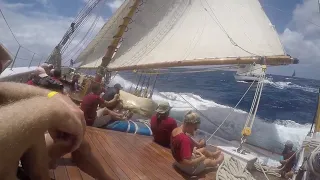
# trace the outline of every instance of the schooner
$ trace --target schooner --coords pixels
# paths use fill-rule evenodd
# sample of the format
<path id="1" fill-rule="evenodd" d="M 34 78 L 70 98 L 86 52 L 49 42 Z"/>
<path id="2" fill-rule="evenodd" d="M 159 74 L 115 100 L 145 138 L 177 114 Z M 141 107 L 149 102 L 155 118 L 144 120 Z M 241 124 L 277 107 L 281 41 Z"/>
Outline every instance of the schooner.
<path id="1" fill-rule="evenodd" d="M 103 77 L 110 78 L 111 72 L 120 71 L 129 71 L 138 72 L 142 74 L 157 75 L 165 68 L 185 66 L 232 65 L 251 65 L 255 64 L 262 69 L 258 79 L 258 84 L 252 106 L 242 133 L 240 146 L 236 148 L 228 146 L 219 146 L 225 153 L 242 161 L 247 168 L 253 168 L 254 164 L 257 159 L 254 155 L 246 153 L 243 147 L 247 137 L 251 135 L 251 131 L 258 107 L 265 77 L 266 66 L 274 66 L 292 64 L 298 64 L 298 60 L 287 55 L 281 43 L 275 28 L 266 15 L 258 0 L 242 0 L 238 1 L 230 0 L 219 1 L 215 0 L 126 0 L 102 28 L 96 36 L 80 54 L 74 63 L 80 63 L 79 69 L 97 69 L 96 78 L 91 82 L 101 82 Z M 153 111 L 150 97 L 131 92 L 140 97 L 140 101 L 131 110 L 139 109 L 140 105 L 146 107 L 150 106 L 149 111 Z M 132 97 L 122 96 L 124 103 L 132 103 Z M 213 133 L 207 141 L 215 135 Z M 227 116 L 223 123 L 227 120 Z"/>
<path id="2" fill-rule="evenodd" d="M 188 66 L 231 65 L 237 66 L 256 65 L 261 68 L 261 73 L 257 81 L 256 91 L 251 108 L 241 136 L 241 142 L 239 147 L 232 147 L 231 143 L 220 147 L 225 153 L 240 161 L 247 168 L 252 170 L 253 166 L 259 169 L 256 162 L 257 158 L 254 153 L 248 153 L 245 144 L 246 138 L 250 136 L 260 99 L 267 66 L 276 66 L 292 64 L 298 64 L 298 60 L 287 55 L 281 43 L 275 28 L 266 15 L 258 0 L 141 0 L 126 0 L 106 23 L 95 37 L 81 53 L 75 61 L 84 72 L 88 69 L 97 69 L 96 78 L 89 78 L 90 83 L 101 82 L 104 76 L 108 82 L 112 72 L 121 71 L 131 71 L 152 76 L 165 73 L 164 68 Z M 182 179 L 181 175 L 173 171 L 168 163 L 173 162 L 167 150 L 155 144 L 147 137 L 135 136 L 124 133 L 112 132 L 93 128 L 89 128 L 87 137 L 94 150 L 109 164 L 115 163 L 121 167 L 121 171 L 111 166 L 113 176 L 120 178 L 130 176 L 130 171 L 122 167 L 129 166 L 138 177 L 139 172 L 145 171 L 154 179 L 166 178 L 171 179 Z M 152 95 L 153 87 L 149 95 L 121 92 L 120 97 L 127 103 L 137 102 L 132 106 L 128 105 L 129 109 L 138 114 L 146 115 L 152 113 L 154 105 Z M 209 173 L 206 179 L 223 179 L 222 169 L 225 169 L 235 180 L 237 172 L 233 172 L 223 164 L 215 174 Z M 61 47 L 57 46 L 51 56 L 50 62 L 59 65 L 56 61 L 61 61 Z M 60 45 L 62 46 L 70 40 L 69 38 L 73 31 L 71 26 Z M 253 173 L 254 178 L 261 178 L 265 176 L 261 173 Z M 108 152 L 99 146 L 104 146 L 109 140 Z M 216 138 L 216 144 L 227 141 Z M 319 120 L 318 112 L 314 122 Z M 237 167 L 247 175 L 246 170 Z M 157 173 L 152 167 L 159 168 Z M 159 171 L 165 174 L 159 177 Z M 132 168 L 133 163 L 139 164 Z M 89 82 L 85 90 L 89 89 Z M 228 115 L 221 125 L 228 119 Z M 214 132 L 207 141 L 214 136 Z M 111 158 L 113 162 L 106 161 Z"/>

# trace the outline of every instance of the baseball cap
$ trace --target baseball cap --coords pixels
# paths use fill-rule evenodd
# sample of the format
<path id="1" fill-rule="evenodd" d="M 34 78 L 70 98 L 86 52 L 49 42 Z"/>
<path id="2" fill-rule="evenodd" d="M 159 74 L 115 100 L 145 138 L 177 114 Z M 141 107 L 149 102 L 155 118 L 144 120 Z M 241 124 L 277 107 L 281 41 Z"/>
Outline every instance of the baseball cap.
<path id="1" fill-rule="evenodd" d="M 37 67 L 35 71 L 35 74 L 42 78 L 45 77 L 49 76 L 47 75 L 45 69 L 41 67 Z"/>
<path id="2" fill-rule="evenodd" d="M 118 83 L 114 85 L 114 88 L 119 89 L 123 89 L 123 87 Z"/>
<path id="3" fill-rule="evenodd" d="M 158 105 L 157 109 L 156 110 L 157 113 L 164 114 L 168 112 L 171 108 L 168 102 L 160 102 Z"/>
<path id="4" fill-rule="evenodd" d="M 49 68 L 49 64 L 47 63 L 42 63 L 40 66 L 40 67 L 46 69 L 44 68 Z"/>

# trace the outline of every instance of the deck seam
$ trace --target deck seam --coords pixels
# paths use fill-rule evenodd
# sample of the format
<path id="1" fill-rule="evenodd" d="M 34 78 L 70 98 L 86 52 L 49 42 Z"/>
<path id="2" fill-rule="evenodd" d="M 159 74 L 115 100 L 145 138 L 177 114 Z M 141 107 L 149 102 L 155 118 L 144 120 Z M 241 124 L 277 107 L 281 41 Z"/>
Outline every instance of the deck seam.
<path id="1" fill-rule="evenodd" d="M 102 138 L 100 134 L 98 132 L 94 132 L 95 135 L 100 137 L 100 138 L 100 141 L 97 137 L 97 141 L 100 142 L 100 143 L 105 151 L 109 153 L 111 158 L 117 158 L 118 161 L 119 159 L 119 163 L 116 162 L 122 170 L 128 177 L 129 179 L 133 178 L 136 179 L 136 178 L 140 179 L 138 175 L 129 167 L 128 167 L 123 159 L 121 159 L 119 155 L 114 150 L 107 141 L 103 140 L 101 140 L 101 139 L 105 139 L 103 138 Z M 125 172 L 127 171 L 131 172 L 130 173 L 135 175 L 135 177 L 130 177 L 128 176 L 132 176 Z M 114 152 L 112 153 L 114 153 L 116 157 L 115 157 L 111 154 L 110 154 L 109 150 Z M 108 149 L 104 146 L 106 145 L 110 147 Z M 104 141 L 104 143 L 101 143 L 101 141 Z M 128 170 L 124 170 L 126 169 L 126 166 Z M 122 163 L 120 162 L 121 160 L 122 162 Z"/>
<path id="2" fill-rule="evenodd" d="M 103 158 L 105 163 L 109 168 L 110 170 L 113 174 L 113 175 L 119 179 L 120 179 L 120 178 L 114 170 L 113 167 L 111 167 L 109 163 L 106 161 L 105 160 L 103 156 L 96 146 L 93 142 L 90 135 L 89 134 L 88 132 L 86 135 L 88 137 L 88 141 L 89 141 L 91 145 L 93 145 L 97 152 L 98 154 L 99 152 L 99 155 Z"/>
<path id="3" fill-rule="evenodd" d="M 163 176 L 158 177 L 159 172 L 161 175 L 161 172 L 156 170 L 157 169 L 153 169 L 158 173 L 151 172 L 151 171 L 148 166 L 145 166 L 139 158 L 135 157 L 134 156 L 134 160 L 140 164 L 144 171 L 150 171 L 153 176 L 157 179 L 163 179 Z M 127 143 L 125 142 L 122 143 L 120 143 L 118 144 L 122 144 L 121 145 L 124 150 L 125 151 L 129 153 L 131 153 L 133 152 L 128 149 L 129 147 L 124 146 L 123 143 Z M 149 166 L 151 164 L 152 166 L 153 162 L 151 160 L 150 163 L 146 162 Z M 135 148 L 137 147 L 132 147 L 136 150 L 134 151 L 138 151 L 139 153 L 141 152 L 137 149 Z M 117 136 L 112 136 L 115 138 L 117 138 Z M 152 167 L 151 169 L 153 170 Z M 111 132 L 110 134 L 112 134 Z M 119 140 L 117 141 L 119 142 Z M 125 139 L 124 141 L 126 141 Z"/>

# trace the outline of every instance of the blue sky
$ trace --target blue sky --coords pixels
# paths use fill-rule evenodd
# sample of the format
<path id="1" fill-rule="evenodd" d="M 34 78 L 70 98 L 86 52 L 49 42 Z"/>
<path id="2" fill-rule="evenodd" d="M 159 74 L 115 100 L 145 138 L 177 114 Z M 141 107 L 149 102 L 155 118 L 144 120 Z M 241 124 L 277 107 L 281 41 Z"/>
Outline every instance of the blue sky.
<path id="1" fill-rule="evenodd" d="M 26 11 L 40 11 L 67 17 L 74 17 L 79 11 L 81 9 L 85 6 L 86 2 L 85 0 L 4 0 L 4 2 L 11 4 L 21 3 L 26 4 L 33 4 L 33 6 L 23 10 Z M 109 8 L 105 9 L 105 14 L 103 15 L 108 16 L 112 15 L 112 10 L 110 6 Z"/>
<path id="2" fill-rule="evenodd" d="M 295 8 L 296 8 L 297 4 L 302 4 L 303 0 L 260 0 L 260 2 L 264 9 L 270 20 L 276 27 L 278 31 L 278 33 L 282 33 L 292 18 L 292 13 Z"/>
<path id="3" fill-rule="evenodd" d="M 269 18 L 276 28 L 288 54 L 301 59 L 301 65 L 292 65 L 284 67 L 269 68 L 268 72 L 273 74 L 290 75 L 295 69 L 298 76 L 307 78 L 320 79 L 320 65 L 319 61 L 320 55 L 320 16 L 317 5 L 317 0 L 259 0 Z M 35 58 L 38 62 L 41 57 L 45 57 L 60 40 L 75 16 L 86 3 L 88 0 L 0 0 L 0 6 L 18 39 L 23 46 L 27 47 L 36 53 Z M 99 20 L 91 37 L 101 28 L 106 20 L 120 5 L 123 0 L 107 0 L 100 9 L 96 9 L 93 13 L 103 16 Z M 1 43 L 5 44 L 13 54 L 18 48 L 17 44 L 6 27 L 1 17 L 0 20 L 0 33 L 5 35 L 0 37 Z M 30 60 L 33 54 L 22 49 L 23 57 Z M 20 56 L 19 64 L 26 65 L 27 63 L 22 60 Z M 73 43 L 76 44 L 77 40 Z"/>

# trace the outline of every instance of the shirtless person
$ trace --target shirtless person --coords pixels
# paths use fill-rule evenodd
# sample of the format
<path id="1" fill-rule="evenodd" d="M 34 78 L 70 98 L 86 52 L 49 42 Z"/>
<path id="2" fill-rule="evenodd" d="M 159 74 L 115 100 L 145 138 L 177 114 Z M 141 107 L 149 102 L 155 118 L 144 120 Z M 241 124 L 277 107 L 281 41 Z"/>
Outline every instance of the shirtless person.
<path id="1" fill-rule="evenodd" d="M 281 165 L 279 168 L 280 168 L 280 172 L 282 176 L 283 177 L 287 178 L 291 178 L 293 175 L 293 171 L 292 171 L 295 164 L 296 158 L 296 153 L 293 149 L 293 145 L 292 141 L 288 140 L 285 144 L 282 154 L 283 158 L 284 159 L 280 161 Z"/>
<path id="2" fill-rule="evenodd" d="M 36 87 L 18 83 L 0 82 L 0 163 L 0 176 L 3 179 L 15 179 L 16 172 L 19 160 L 20 158 L 23 167 L 31 179 L 50 179 L 48 170 L 49 160 L 51 165 L 59 158 L 68 153 L 72 152 L 72 159 L 80 169 L 95 178 L 100 179 L 111 179 L 105 172 L 97 160 L 91 152 L 89 144 L 84 140 L 85 124 L 83 113 L 67 96 L 53 93 L 47 90 Z M 44 136 L 47 130 L 50 132 Z"/>

